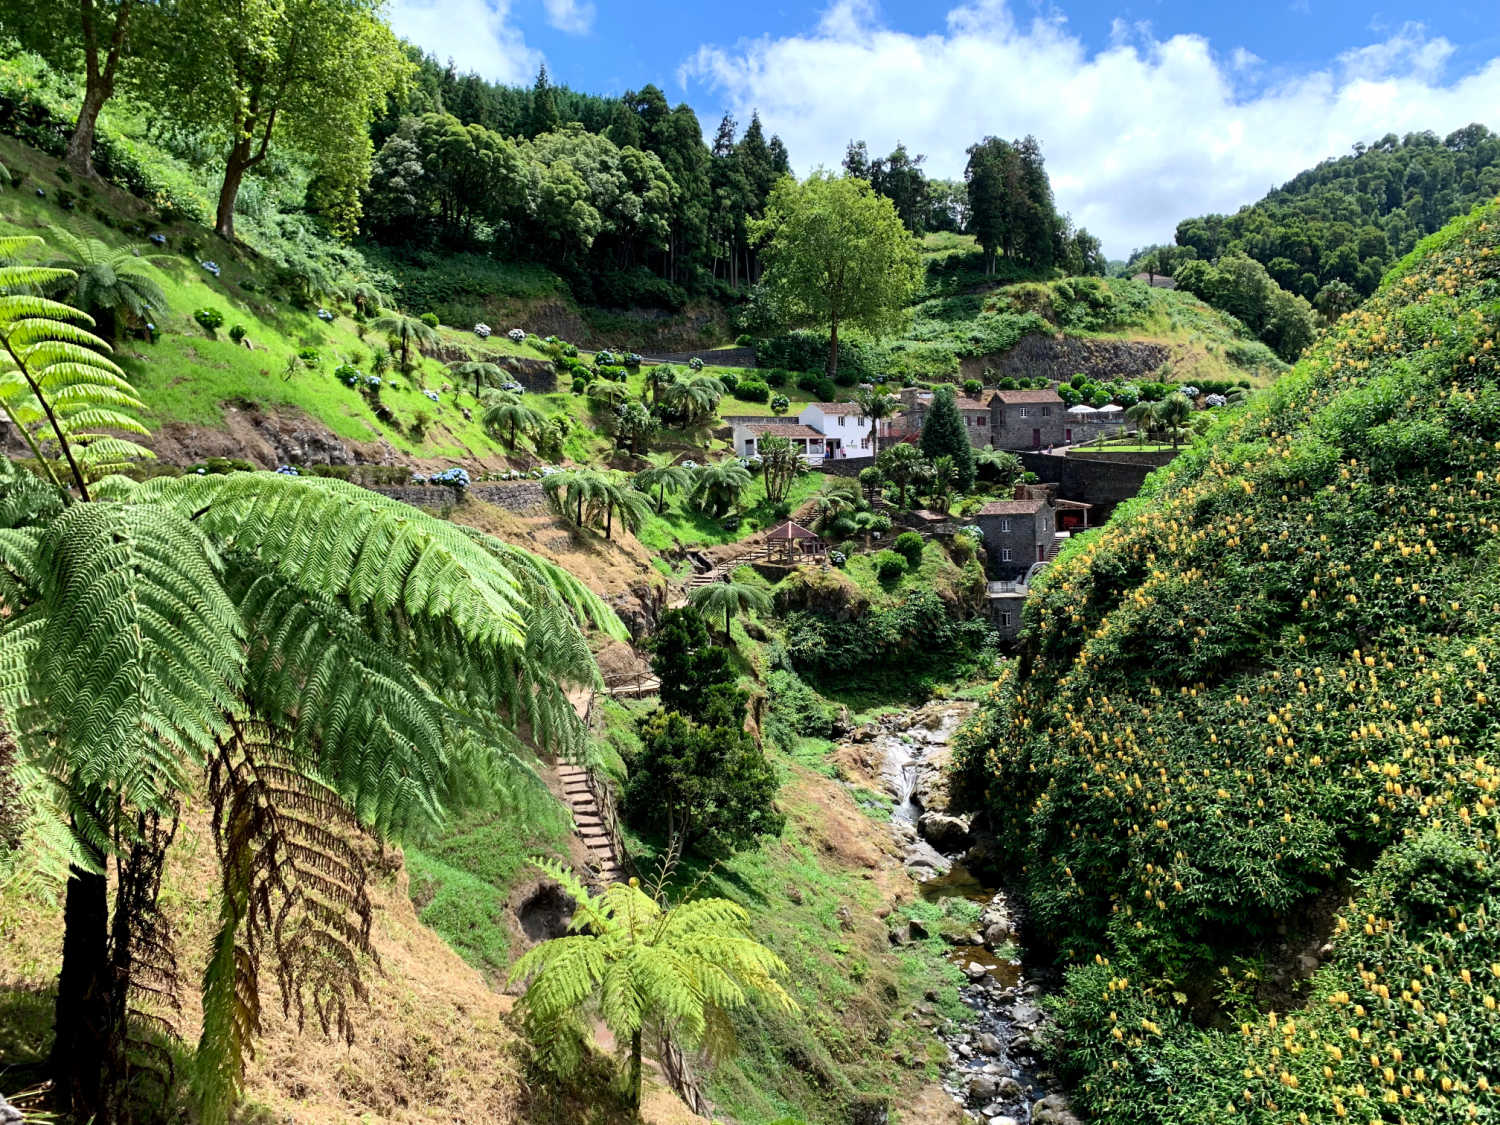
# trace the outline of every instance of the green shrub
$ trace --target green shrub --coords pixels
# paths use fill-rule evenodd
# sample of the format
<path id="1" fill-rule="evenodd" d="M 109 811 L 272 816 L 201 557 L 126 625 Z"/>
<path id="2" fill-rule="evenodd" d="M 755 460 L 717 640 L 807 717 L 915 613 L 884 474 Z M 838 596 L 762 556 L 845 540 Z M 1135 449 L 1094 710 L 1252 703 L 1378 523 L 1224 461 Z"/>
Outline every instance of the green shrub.
<path id="1" fill-rule="evenodd" d="M 229 330 L 228 334 L 232 341 L 239 343 L 244 339 L 247 334 L 247 330 L 244 325 L 236 323 Z"/>
<path id="2" fill-rule="evenodd" d="M 887 584 L 896 582 L 905 574 L 908 568 L 907 559 L 901 554 L 889 549 L 883 549 L 874 556 L 874 565 L 877 576 L 881 582 Z"/>
<path id="3" fill-rule="evenodd" d="M 738 381 L 731 393 L 737 399 L 747 402 L 764 403 L 768 401 L 770 396 L 770 390 L 766 383 L 757 379 L 745 379 Z"/>
<path id="4" fill-rule="evenodd" d="M 902 556 L 906 561 L 909 568 L 914 570 L 920 566 L 924 548 L 924 542 L 921 536 L 913 531 L 906 531 L 897 536 L 892 546 L 895 552 Z"/>
<path id="5" fill-rule="evenodd" d="M 421 322 L 431 328 L 435 329 L 440 326 L 440 320 L 436 313 L 430 312 L 424 312 L 419 318 Z"/>
<path id="6" fill-rule="evenodd" d="M 195 321 L 207 332 L 211 335 L 216 335 L 217 330 L 224 322 L 224 314 L 218 309 L 211 307 L 204 307 L 194 311 L 193 316 Z"/>

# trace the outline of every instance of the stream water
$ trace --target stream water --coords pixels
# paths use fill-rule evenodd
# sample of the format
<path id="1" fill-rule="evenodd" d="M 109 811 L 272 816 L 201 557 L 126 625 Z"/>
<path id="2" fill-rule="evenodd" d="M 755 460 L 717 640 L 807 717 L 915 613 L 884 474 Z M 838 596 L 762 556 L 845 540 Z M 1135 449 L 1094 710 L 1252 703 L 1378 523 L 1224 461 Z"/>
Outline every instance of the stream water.
<path id="1" fill-rule="evenodd" d="M 960 996 L 975 1016 L 965 1023 L 941 1022 L 935 1031 L 948 1047 L 949 1063 L 942 1084 L 970 1121 L 993 1125 L 1077 1125 L 1064 1097 L 1046 1084 L 1033 1043 L 1045 1019 L 1037 1003 L 1041 988 L 1026 977 L 1019 960 L 1015 916 L 1003 892 L 978 880 L 957 858 L 970 844 L 968 822 L 947 812 L 944 770 L 948 762 L 950 738 L 967 712 L 962 704 L 934 704 L 884 722 L 872 740 L 881 760 L 881 776 L 894 802 L 891 818 L 892 832 L 905 853 L 905 865 L 920 882 L 919 895 L 928 902 L 962 899 L 975 904 L 961 915 L 979 918 L 970 935 L 949 935 L 949 957 L 966 975 Z"/>

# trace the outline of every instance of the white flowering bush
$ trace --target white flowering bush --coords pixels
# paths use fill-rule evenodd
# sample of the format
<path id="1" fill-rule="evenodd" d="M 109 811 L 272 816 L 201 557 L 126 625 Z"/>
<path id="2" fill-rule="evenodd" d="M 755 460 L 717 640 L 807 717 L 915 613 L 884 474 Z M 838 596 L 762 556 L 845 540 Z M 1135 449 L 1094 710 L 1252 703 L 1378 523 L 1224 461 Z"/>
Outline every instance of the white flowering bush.
<path id="1" fill-rule="evenodd" d="M 488 339 L 492 334 L 492 330 L 489 325 L 482 322 L 474 324 L 472 330 L 475 335 L 482 339 Z"/>
<path id="2" fill-rule="evenodd" d="M 513 342 L 520 343 L 524 341 L 526 337 L 526 332 L 522 329 L 518 328 L 514 328 L 507 333 L 508 338 Z"/>
<path id="3" fill-rule="evenodd" d="M 469 473 L 461 467 L 453 467 L 430 475 L 427 479 L 429 484 L 437 485 L 450 488 L 457 494 L 461 496 L 471 485 L 471 479 Z"/>
<path id="4" fill-rule="evenodd" d="M 508 380 L 499 384 L 499 389 L 508 392 L 516 394 L 520 394 L 525 392 L 525 387 L 520 383 L 514 380 Z"/>
<path id="5" fill-rule="evenodd" d="M 217 278 L 221 275 L 221 268 L 216 261 L 210 260 L 200 261 L 200 267 Z"/>
<path id="6" fill-rule="evenodd" d="M 332 322 L 335 318 L 335 314 L 323 307 L 319 307 L 316 313 L 317 318 L 325 322 Z"/>
<path id="7" fill-rule="evenodd" d="M 616 358 L 613 352 L 608 349 L 602 349 L 595 355 L 595 365 L 601 367 L 616 364 Z"/>
<path id="8" fill-rule="evenodd" d="M 280 464 L 275 471 L 277 474 L 291 476 L 300 476 L 301 474 L 297 468 L 288 464 Z"/>
<path id="9" fill-rule="evenodd" d="M 1205 396 L 1203 400 L 1205 406 L 1212 408 L 1225 406 L 1228 400 L 1224 395 L 1216 393 L 1212 393 Z"/>
<path id="10" fill-rule="evenodd" d="M 700 358 L 695 356 L 689 359 L 688 365 L 691 370 L 695 371 L 701 371 L 704 366 L 704 361 Z"/>
<path id="11" fill-rule="evenodd" d="M 440 403 L 440 398 L 439 393 L 431 390 L 423 390 L 422 394 L 434 403 Z"/>
<path id="12" fill-rule="evenodd" d="M 1201 392 L 1196 386 L 1188 385 L 1184 385 L 1178 388 L 1179 392 L 1189 399 L 1195 399 L 1199 397 Z"/>
<path id="13" fill-rule="evenodd" d="M 340 364 L 333 372 L 335 378 L 347 387 L 354 388 L 365 378 L 358 369 L 348 364 Z"/>

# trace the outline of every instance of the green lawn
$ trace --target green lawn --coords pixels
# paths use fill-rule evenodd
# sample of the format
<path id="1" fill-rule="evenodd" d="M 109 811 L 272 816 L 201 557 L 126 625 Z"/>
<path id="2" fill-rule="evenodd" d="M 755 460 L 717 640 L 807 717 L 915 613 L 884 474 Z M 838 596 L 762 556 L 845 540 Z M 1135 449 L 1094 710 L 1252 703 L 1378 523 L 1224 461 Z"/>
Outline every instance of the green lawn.
<path id="1" fill-rule="evenodd" d="M 763 479 L 756 477 L 744 499 L 746 509 L 738 528 L 732 532 L 726 531 L 719 522 L 686 504 L 681 497 L 670 498 L 666 511 L 659 516 L 652 512 L 637 533 L 637 538 L 651 551 L 662 552 L 682 547 L 703 547 L 737 541 L 774 526 L 785 518 L 777 516 L 766 502 Z M 793 513 L 817 493 L 825 480 L 825 473 L 810 471 L 793 482 L 787 501 Z"/>

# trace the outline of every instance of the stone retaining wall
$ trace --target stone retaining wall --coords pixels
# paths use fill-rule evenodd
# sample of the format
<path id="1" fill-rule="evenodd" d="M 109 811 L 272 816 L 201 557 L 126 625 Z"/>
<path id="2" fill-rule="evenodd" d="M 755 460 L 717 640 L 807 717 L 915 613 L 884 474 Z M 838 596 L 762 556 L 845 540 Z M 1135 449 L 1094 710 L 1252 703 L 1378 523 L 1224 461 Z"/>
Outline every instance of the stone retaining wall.
<path id="1" fill-rule="evenodd" d="M 1068 381 L 1074 374 L 1082 373 L 1096 380 L 1134 379 L 1145 378 L 1159 369 L 1170 357 L 1169 348 L 1159 344 L 1136 341 L 1092 339 L 1035 334 L 1024 337 L 1015 347 L 1002 354 L 960 359 L 962 378 L 981 378 L 987 368 L 997 377 L 1030 378 L 1042 376 L 1058 381 Z"/>
<path id="2" fill-rule="evenodd" d="M 1182 450 L 1144 451 L 1121 451 L 1109 449 L 1090 449 L 1074 447 L 1068 451 L 1067 456 L 1075 460 L 1096 460 L 1109 462 L 1145 465 L 1154 468 L 1170 463 Z"/>
<path id="3" fill-rule="evenodd" d="M 498 482 L 480 482 L 471 486 L 468 494 L 474 498 L 520 514 L 530 514 L 546 507 L 546 498 L 539 481 L 532 480 Z M 399 486 L 379 486 L 371 489 L 381 494 L 418 507 L 441 507 L 452 504 L 456 498 L 453 490 L 441 485 L 412 484 Z"/>
<path id="4" fill-rule="evenodd" d="M 1137 495 L 1154 466 L 1123 461 L 1075 458 L 1027 451 L 1018 453 L 1025 469 L 1036 474 L 1040 483 L 1058 483 L 1060 498 L 1088 503 L 1096 507 L 1090 514 L 1089 523 L 1091 527 L 1103 521 L 1115 505 Z"/>

